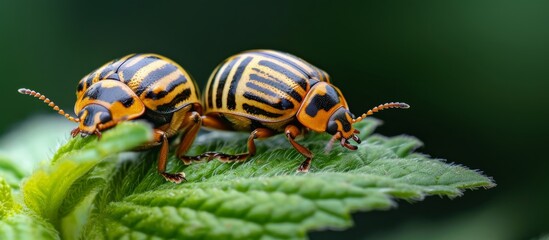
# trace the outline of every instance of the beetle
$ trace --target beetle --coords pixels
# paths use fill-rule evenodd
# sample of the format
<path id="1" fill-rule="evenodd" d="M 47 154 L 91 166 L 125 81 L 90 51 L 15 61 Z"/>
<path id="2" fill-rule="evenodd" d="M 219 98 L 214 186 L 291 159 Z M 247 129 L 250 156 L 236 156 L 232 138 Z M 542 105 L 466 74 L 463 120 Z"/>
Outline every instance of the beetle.
<path id="1" fill-rule="evenodd" d="M 23 88 L 19 89 L 20 93 L 33 96 L 42 100 L 69 120 L 79 124 L 70 134 L 74 137 L 79 134 L 83 137 L 96 134 L 99 139 L 102 132 L 124 121 L 143 120 L 150 123 L 154 128 L 154 140 L 141 147 L 143 149 L 160 145 L 160 149 L 158 157 L 158 172 L 167 180 L 178 184 L 186 178 L 184 172 L 172 173 L 166 172 L 166 166 L 168 150 L 168 138 L 181 133 L 181 140 L 177 150 L 179 156 L 188 150 L 197 134 L 201 125 L 202 106 L 200 102 L 199 90 L 195 82 L 188 72 L 179 65 L 166 57 L 154 54 L 132 54 L 109 62 L 82 78 L 78 83 L 76 93 L 77 99 L 73 110 L 78 117 L 72 117 L 45 96 L 35 91 Z"/>
<path id="2" fill-rule="evenodd" d="M 330 77 L 326 72 L 291 54 L 273 50 L 251 50 L 240 53 L 228 58 L 218 65 L 209 78 L 202 100 L 204 109 L 202 120 L 203 127 L 232 131 L 244 131 L 251 132 L 247 141 L 248 153 L 231 155 L 217 152 L 208 152 L 195 156 L 178 156 L 186 165 L 196 161 L 206 161 L 217 159 L 223 162 L 236 162 L 243 161 L 254 155 L 256 151 L 254 140 L 266 138 L 279 133 L 285 134 L 288 141 L 305 159 L 298 167 L 298 172 L 308 172 L 310 167 L 313 154 L 310 150 L 295 141 L 296 137 L 302 133 L 309 130 L 333 135 L 329 145 L 338 139 L 343 147 L 353 150 L 358 148 L 348 142 L 351 139 L 360 144 L 360 139 L 356 134 L 360 132 L 352 126 L 375 112 L 390 108 L 409 108 L 409 104 L 396 102 L 381 104 L 356 118 L 350 111 L 348 105 L 340 90 L 330 82 Z"/>

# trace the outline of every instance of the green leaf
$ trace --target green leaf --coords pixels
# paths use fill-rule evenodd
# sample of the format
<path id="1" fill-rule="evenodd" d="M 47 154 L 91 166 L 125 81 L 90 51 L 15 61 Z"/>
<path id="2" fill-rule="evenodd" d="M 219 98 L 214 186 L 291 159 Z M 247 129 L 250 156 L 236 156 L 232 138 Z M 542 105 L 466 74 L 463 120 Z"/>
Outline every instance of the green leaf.
<path id="1" fill-rule="evenodd" d="M 395 199 L 418 201 L 429 195 L 436 195 L 452 197 L 460 196 L 463 190 L 480 187 L 489 188 L 495 185 L 491 179 L 473 170 L 413 152 L 423 144 L 412 136 L 385 137 L 378 135 L 368 136 L 380 122 L 369 119 L 358 125 L 364 140 L 357 151 L 350 151 L 337 146 L 329 153 L 324 153 L 324 147 L 329 139 L 328 135 L 311 133 L 299 142 L 312 150 L 315 154 L 310 173 L 297 173 L 296 169 L 304 158 L 294 150 L 282 135 L 257 142 L 257 155 L 245 163 L 222 164 L 216 161 L 202 164 L 184 166 L 172 155 L 170 159 L 170 168 L 172 172 L 185 170 L 188 182 L 178 185 L 166 182 L 156 172 L 156 150 L 141 154 L 139 161 L 127 161 L 119 164 L 95 199 L 95 209 L 84 229 L 83 236 L 91 238 L 173 238 L 196 239 L 212 238 L 229 239 L 304 239 L 308 231 L 328 228 L 343 229 L 352 225 L 350 213 L 357 211 L 383 210 L 396 206 Z M 208 151 L 238 153 L 246 151 L 246 134 L 211 132 L 200 136 L 195 143 L 190 155 Z"/>
<path id="2" fill-rule="evenodd" d="M 0 175 L 8 182 L 12 189 L 19 190 L 21 182 L 23 178 L 29 176 L 36 167 L 41 162 L 49 159 L 49 156 L 53 150 L 59 147 L 60 142 L 65 142 L 71 127 L 71 122 L 67 121 L 59 121 L 60 117 L 55 115 L 47 115 L 24 121 L 15 127 L 9 132 L 0 138 Z"/>
<path id="3" fill-rule="evenodd" d="M 65 146 L 61 147 L 55 155 L 51 165 L 42 166 L 28 178 L 22 188 L 25 205 L 40 217 L 48 220 L 58 229 L 60 217 L 72 211 L 72 208 L 96 188 L 101 186 L 101 181 L 94 180 L 97 176 L 91 173 L 102 160 L 117 153 L 130 150 L 152 139 L 152 131 L 147 125 L 135 122 L 125 122 L 104 134 L 101 140 L 97 141 L 95 137 L 82 138 L 78 137 L 70 140 Z"/>
<path id="4" fill-rule="evenodd" d="M 5 219 L 0 219 L 0 239 L 60 239 L 56 231 L 51 224 L 44 220 L 27 212 L 28 213 L 22 213 L 11 216 Z"/>
<path id="5" fill-rule="evenodd" d="M 15 200 L 12 195 L 12 189 L 4 179 L 0 177 L 0 239 L 58 239 L 58 235 L 54 229 L 49 223 L 38 217 L 34 216 L 27 211 L 22 211 L 21 207 Z"/>
<path id="6" fill-rule="evenodd" d="M 0 176 L 2 176 L 8 185 L 13 189 L 19 189 L 19 185 L 21 181 L 25 176 L 25 174 L 23 170 L 15 163 L 17 162 L 13 160 L 9 157 L 5 156 L 0 156 Z"/>
<path id="7" fill-rule="evenodd" d="M 11 188 L 8 183 L 4 179 L 0 177 L 0 219 L 4 219 L 13 214 L 17 212 L 20 208 L 15 202 L 12 196 Z"/>
<path id="8" fill-rule="evenodd" d="M 14 128 L 0 139 L 0 150 L 2 162 L 0 169 L 12 171 L 13 167 L 17 168 L 15 171 L 17 175 L 29 176 L 40 162 L 44 161 L 49 159 L 51 154 L 61 143 L 65 143 L 71 128 L 74 128 L 74 124 L 68 121 L 63 121 L 61 116 L 56 115 L 46 115 L 38 117 L 32 118 L 23 122 Z M 11 164 L 12 167 L 4 168 L 7 164 Z"/>

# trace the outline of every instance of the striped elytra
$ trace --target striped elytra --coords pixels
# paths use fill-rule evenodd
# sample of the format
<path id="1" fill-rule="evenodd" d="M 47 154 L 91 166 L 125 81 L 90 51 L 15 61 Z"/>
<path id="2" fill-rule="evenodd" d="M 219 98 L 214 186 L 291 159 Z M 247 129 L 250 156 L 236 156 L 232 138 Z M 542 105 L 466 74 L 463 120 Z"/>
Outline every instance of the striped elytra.
<path id="1" fill-rule="evenodd" d="M 406 103 L 390 103 L 379 105 L 356 118 L 350 111 L 347 103 L 341 91 L 331 83 L 329 76 L 326 72 L 291 54 L 273 50 L 250 50 L 230 57 L 223 61 L 212 73 L 206 86 L 203 97 L 204 113 L 202 117 L 204 126 L 210 128 L 234 131 L 247 131 L 251 132 L 248 142 L 248 153 L 233 155 L 211 152 L 191 157 L 182 156 L 183 161 L 189 163 L 193 161 L 208 160 L 215 158 L 225 161 L 242 161 L 255 154 L 255 148 L 254 139 L 269 137 L 278 133 L 284 133 L 292 146 L 307 159 L 299 166 L 298 171 L 307 172 L 314 154 L 295 141 L 295 137 L 308 130 L 327 133 L 333 135 L 332 141 L 339 140 L 342 146 L 352 150 L 357 148 L 349 143 L 351 139 L 360 144 L 358 132 L 353 125 L 374 112 L 389 108 L 409 108 Z"/>
<path id="2" fill-rule="evenodd" d="M 186 179 L 183 173 L 169 173 L 165 171 L 168 151 L 168 138 L 177 134 L 181 133 L 181 140 L 177 151 L 178 155 L 185 153 L 191 145 L 200 128 L 202 109 L 197 85 L 188 72 L 172 60 L 156 54 L 131 54 L 122 58 L 109 62 L 82 78 L 78 84 L 76 94 L 77 98 L 74 108 L 77 117 L 73 117 L 66 113 L 43 95 L 32 90 L 20 88 L 19 93 L 30 95 L 42 100 L 68 119 L 80 125 L 70 133 L 74 137 L 79 134 L 83 137 L 90 135 L 96 135 L 100 138 L 103 131 L 115 126 L 122 121 L 142 120 L 150 123 L 154 128 L 153 140 L 140 148 L 146 148 L 160 145 L 160 151 L 158 157 L 158 171 L 166 180 L 178 183 Z"/>
<path id="3" fill-rule="evenodd" d="M 329 77 L 326 73 L 301 59 L 289 54 L 270 50 L 258 50 L 245 52 L 231 57 L 218 66 L 209 79 L 204 96 L 205 113 L 214 112 L 234 114 L 265 122 L 278 122 L 290 119 L 295 116 L 303 100 L 315 81 L 324 81 L 329 82 Z"/>
<path id="4" fill-rule="evenodd" d="M 169 59 L 159 55 L 153 54 L 131 54 L 119 59 L 109 62 L 86 76 L 78 83 L 77 90 L 77 99 L 81 100 L 86 90 L 98 82 L 104 80 L 114 80 L 122 82 L 130 88 L 149 110 L 155 111 L 161 113 L 171 113 L 176 111 L 190 102 L 199 102 L 199 92 L 195 82 L 187 72 L 176 63 Z M 75 113 L 79 110 L 75 107 Z"/>

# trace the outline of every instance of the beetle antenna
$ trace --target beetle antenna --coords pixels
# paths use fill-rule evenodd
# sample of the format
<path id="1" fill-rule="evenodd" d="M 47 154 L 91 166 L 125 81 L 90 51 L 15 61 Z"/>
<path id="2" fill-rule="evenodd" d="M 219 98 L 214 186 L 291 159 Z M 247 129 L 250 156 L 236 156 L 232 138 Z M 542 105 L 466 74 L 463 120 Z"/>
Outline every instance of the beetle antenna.
<path id="1" fill-rule="evenodd" d="M 354 119 L 353 120 L 353 124 L 361 121 L 368 116 L 372 115 L 377 112 L 383 110 L 391 108 L 394 108 L 407 109 L 411 107 L 409 105 L 405 103 L 395 102 L 391 102 L 389 103 L 382 104 L 373 108 L 369 110 L 365 113 L 358 117 Z"/>
<path id="2" fill-rule="evenodd" d="M 43 102 L 47 104 L 51 107 L 61 115 L 62 115 L 69 120 L 73 122 L 78 123 L 81 119 L 77 118 L 71 116 L 62 109 L 61 109 L 52 101 L 44 95 L 37 92 L 33 90 L 24 88 L 21 88 L 17 90 L 19 93 L 32 96 L 39 99 L 39 100 L 43 100 Z"/>

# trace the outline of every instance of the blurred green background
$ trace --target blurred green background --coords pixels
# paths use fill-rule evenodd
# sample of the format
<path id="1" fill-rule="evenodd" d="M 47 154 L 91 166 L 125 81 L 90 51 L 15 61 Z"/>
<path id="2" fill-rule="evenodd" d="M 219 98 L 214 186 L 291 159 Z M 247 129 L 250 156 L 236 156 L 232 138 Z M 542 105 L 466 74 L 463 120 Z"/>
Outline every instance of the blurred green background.
<path id="1" fill-rule="evenodd" d="M 399 202 L 399 208 L 388 211 L 354 214 L 355 227 L 344 232 L 330 231 L 310 233 L 313 239 L 491 239 L 530 239 L 549 234 L 549 161 L 547 154 L 549 87 L 549 1 L 474 0 L 454 1 L 220 1 L 159 1 L 152 3 L 137 1 L 15 1 L 1 0 L 0 5 L 0 57 L 2 117 L 0 121 L 0 130 L 3 136 L 21 121 L 41 113 L 52 113 L 45 105 L 16 93 L 19 87 L 33 88 L 46 95 L 68 111 L 72 112 L 77 80 L 108 61 L 135 52 L 155 52 L 171 58 L 191 72 L 202 88 L 214 67 L 225 58 L 242 50 L 261 48 L 276 49 L 292 53 L 327 71 L 346 97 L 352 110 L 358 114 L 380 103 L 403 100 L 413 106 L 407 111 L 387 111 L 376 115 L 386 123 L 377 131 L 385 135 L 409 134 L 420 138 L 426 145 L 419 151 L 482 171 L 495 179 L 498 187 L 488 190 L 469 191 L 462 197 L 451 200 L 432 197 L 417 203 Z"/>

